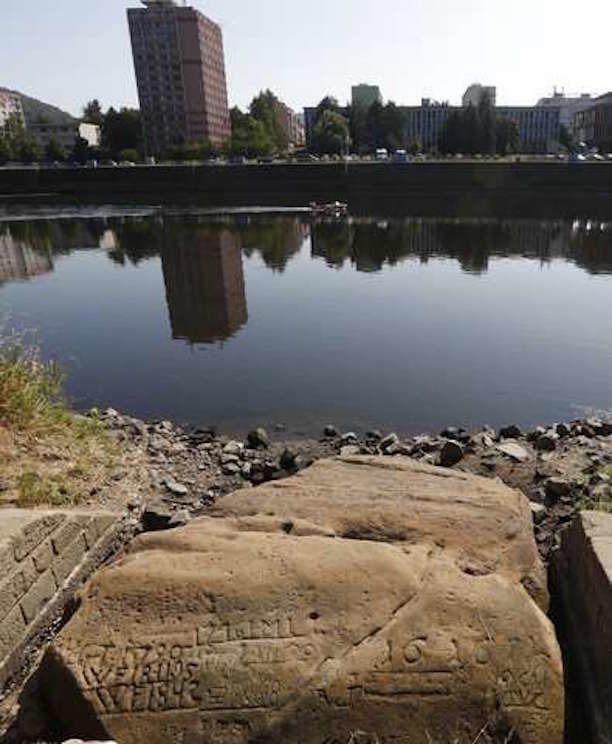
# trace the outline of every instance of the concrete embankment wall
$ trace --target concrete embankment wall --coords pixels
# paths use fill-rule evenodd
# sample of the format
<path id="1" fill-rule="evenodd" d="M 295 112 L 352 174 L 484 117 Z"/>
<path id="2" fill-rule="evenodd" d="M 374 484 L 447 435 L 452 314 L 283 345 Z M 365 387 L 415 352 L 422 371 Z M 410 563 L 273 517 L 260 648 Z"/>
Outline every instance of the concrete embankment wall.
<path id="1" fill-rule="evenodd" d="M 542 163 L 454 163 L 367 164 L 287 164 L 235 166 L 169 166 L 85 169 L 0 169 L 0 202 L 21 199 L 47 198 L 62 201 L 121 203 L 188 203 L 206 206 L 304 206 L 312 202 L 347 201 L 354 212 L 389 212 L 454 213 L 529 213 L 536 204 L 543 214 L 577 214 L 586 207 L 593 216 L 612 212 L 612 163 L 569 164 L 560 162 Z"/>

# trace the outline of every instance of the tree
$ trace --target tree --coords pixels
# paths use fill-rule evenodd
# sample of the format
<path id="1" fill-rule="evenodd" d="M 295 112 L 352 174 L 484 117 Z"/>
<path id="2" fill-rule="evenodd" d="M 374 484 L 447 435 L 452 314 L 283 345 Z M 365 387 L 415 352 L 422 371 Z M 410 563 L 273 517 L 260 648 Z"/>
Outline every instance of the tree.
<path id="1" fill-rule="evenodd" d="M 280 116 L 280 109 L 281 103 L 277 97 L 269 89 L 262 92 L 252 100 L 249 109 L 250 115 L 255 119 L 263 124 L 267 133 L 271 140 L 274 147 L 279 151 L 286 151 L 289 145 L 288 134 L 283 125 Z"/>
<path id="2" fill-rule="evenodd" d="M 207 160 L 217 154 L 217 149 L 207 140 L 202 140 L 199 142 L 192 143 L 179 146 L 170 151 L 169 155 L 172 159 L 180 162 L 199 161 Z M 127 158 L 122 155 L 122 159 L 132 160 L 135 158 Z"/>
<path id="3" fill-rule="evenodd" d="M 85 164 L 89 158 L 90 154 L 90 150 L 88 142 L 84 139 L 80 137 L 77 137 L 74 144 L 71 154 L 71 159 L 81 164 Z"/>
<path id="4" fill-rule="evenodd" d="M 123 108 L 118 111 L 111 107 L 104 116 L 101 127 L 102 131 L 102 146 L 114 156 L 117 157 L 121 150 L 134 149 L 141 153 L 142 147 L 141 112 L 135 109 Z"/>
<path id="5" fill-rule="evenodd" d="M 45 155 L 46 159 L 52 162 L 57 161 L 64 161 L 66 158 L 66 152 L 64 147 L 59 143 L 56 140 L 52 139 L 47 145 L 45 149 Z"/>
<path id="6" fill-rule="evenodd" d="M 102 125 L 104 119 L 104 115 L 102 111 L 101 105 L 98 99 L 90 100 L 83 109 L 83 121 L 87 123 L 98 125 Z"/>
<path id="7" fill-rule="evenodd" d="M 31 136 L 26 135 L 19 144 L 17 152 L 18 156 L 22 163 L 30 164 L 41 160 L 42 154 L 40 147 Z"/>
<path id="8" fill-rule="evenodd" d="M 270 155 L 274 149 L 274 144 L 271 136 L 264 123 L 252 116 L 234 109 L 232 117 L 232 137 L 228 148 L 229 154 L 250 158 Z"/>
<path id="9" fill-rule="evenodd" d="M 517 122 L 507 117 L 499 117 L 496 123 L 496 152 L 501 155 L 506 155 L 518 152 L 520 147 L 520 132 Z"/>
<path id="10" fill-rule="evenodd" d="M 344 116 L 331 110 L 325 110 L 314 126 L 312 140 L 312 146 L 314 151 L 320 154 L 341 154 L 350 142 L 350 137 L 349 124 Z"/>
<path id="11" fill-rule="evenodd" d="M 478 152 L 485 154 L 494 154 L 496 150 L 496 113 L 490 95 L 485 91 L 480 98 L 477 109 L 477 125 L 479 133 Z"/>

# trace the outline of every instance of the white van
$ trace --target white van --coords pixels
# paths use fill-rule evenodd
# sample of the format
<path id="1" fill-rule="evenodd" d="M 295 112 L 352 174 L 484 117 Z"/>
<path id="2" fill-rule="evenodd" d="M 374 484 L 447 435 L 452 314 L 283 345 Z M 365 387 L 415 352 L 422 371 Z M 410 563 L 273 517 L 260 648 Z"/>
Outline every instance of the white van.
<path id="1" fill-rule="evenodd" d="M 386 148 L 377 148 L 376 151 L 376 160 L 380 161 L 384 161 L 388 160 L 388 152 Z"/>

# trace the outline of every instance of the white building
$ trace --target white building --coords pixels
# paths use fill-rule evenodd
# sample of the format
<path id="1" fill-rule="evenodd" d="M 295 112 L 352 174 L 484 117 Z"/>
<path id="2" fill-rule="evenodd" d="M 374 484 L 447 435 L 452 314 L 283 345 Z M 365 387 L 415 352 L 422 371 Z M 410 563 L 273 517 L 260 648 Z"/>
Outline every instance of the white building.
<path id="1" fill-rule="evenodd" d="M 558 91 L 555 89 L 552 96 L 540 99 L 537 104 L 538 107 L 558 107 L 560 110 L 560 124 L 570 129 L 574 115 L 584 110 L 590 106 L 594 100 L 590 94 L 586 93 L 578 95 L 567 95 L 562 91 Z"/>
<path id="2" fill-rule="evenodd" d="M 25 122 L 23 107 L 20 95 L 4 89 L 0 89 L 0 127 L 3 127 L 10 115 L 15 114 L 19 115 L 22 122 Z"/>
<path id="3" fill-rule="evenodd" d="M 495 86 L 486 86 L 479 83 L 474 83 L 468 87 L 463 96 L 462 101 L 463 107 L 474 106 L 478 106 L 483 95 L 487 95 L 493 107 L 495 107 L 497 98 L 497 90 Z"/>

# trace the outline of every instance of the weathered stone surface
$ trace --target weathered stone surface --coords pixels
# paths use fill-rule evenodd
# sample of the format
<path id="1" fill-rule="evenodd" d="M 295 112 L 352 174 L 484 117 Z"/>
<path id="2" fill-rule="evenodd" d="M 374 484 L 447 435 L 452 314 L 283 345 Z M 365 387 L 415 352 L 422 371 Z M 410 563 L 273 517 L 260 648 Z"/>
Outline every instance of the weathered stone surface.
<path id="1" fill-rule="evenodd" d="M 111 513 L 99 512 L 63 512 L 51 510 L 36 510 L 2 509 L 0 513 L 0 553 L 2 573 L 0 577 L 0 691 L 11 676 L 19 671 L 23 658 L 23 651 L 35 637 L 43 632 L 62 610 L 77 584 L 87 578 L 105 555 L 108 546 L 99 531 L 120 523 L 120 517 Z M 83 530 L 89 524 L 92 529 L 92 544 L 86 544 Z"/>
<path id="2" fill-rule="evenodd" d="M 574 670 L 579 676 L 579 686 L 585 700 L 587 721 L 592 728 L 590 739 L 585 731 L 585 739 L 603 743 L 612 741 L 612 676 L 610 664 L 612 657 L 612 514 L 597 512 L 582 512 L 569 529 L 564 533 L 561 550 L 557 552 L 552 567 L 552 573 L 561 600 L 563 619 L 570 647 L 570 654 Z"/>
<path id="3" fill-rule="evenodd" d="M 58 638 L 43 667 L 49 705 L 69 736 L 107 736 L 132 743 L 201 742 L 240 744 L 250 742 L 318 744 L 323 741 L 348 742 L 357 731 L 381 741 L 473 743 L 487 720 L 499 715 L 517 730 L 523 744 L 561 744 L 563 732 L 563 691 L 560 655 L 551 624 L 524 588 L 529 587 L 541 602 L 546 598 L 541 569 L 530 534 L 531 512 L 526 498 L 491 481 L 415 464 L 401 458 L 354 458 L 322 462 L 290 480 L 230 496 L 218 503 L 218 517 L 196 520 L 180 530 L 139 536 L 123 558 L 97 574 L 82 594 L 82 606 Z"/>
<path id="4" fill-rule="evenodd" d="M 526 462 L 530 459 L 530 455 L 524 447 L 513 441 L 508 441 L 498 445 L 497 449 L 501 452 L 515 461 L 521 463 Z"/>

